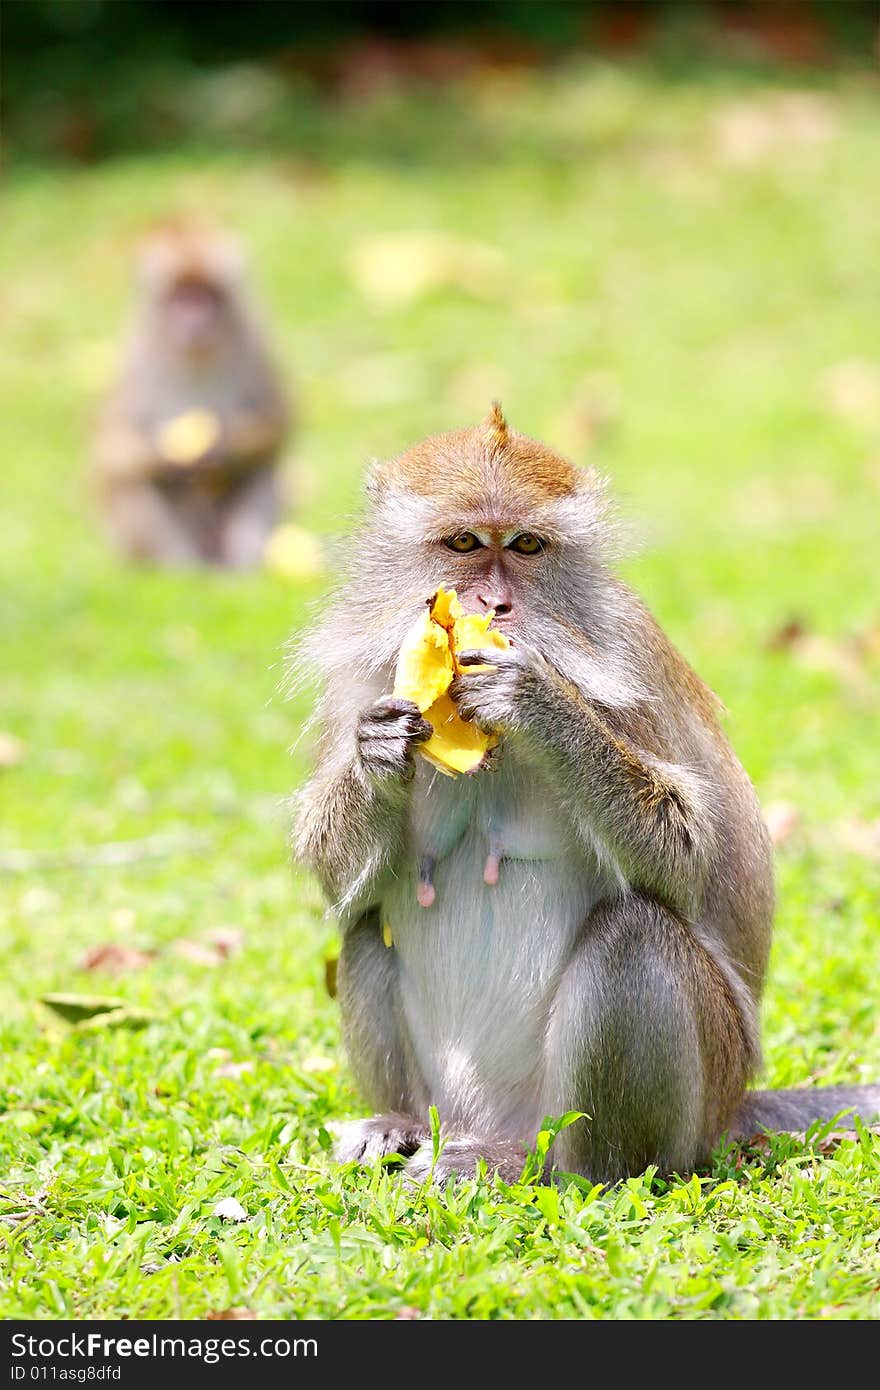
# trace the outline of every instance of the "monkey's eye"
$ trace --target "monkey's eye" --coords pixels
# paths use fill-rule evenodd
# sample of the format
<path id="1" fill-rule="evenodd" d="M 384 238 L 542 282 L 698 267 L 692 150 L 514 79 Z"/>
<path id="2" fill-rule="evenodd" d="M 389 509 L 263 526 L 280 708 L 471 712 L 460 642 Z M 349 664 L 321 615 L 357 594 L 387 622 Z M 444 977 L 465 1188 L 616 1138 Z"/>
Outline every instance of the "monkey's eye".
<path id="1" fill-rule="evenodd" d="M 545 542 L 533 533 L 524 532 L 513 538 L 507 548 L 519 554 L 531 556 L 541 553 L 545 548 Z"/>
<path id="2" fill-rule="evenodd" d="M 476 535 L 471 532 L 463 532 L 445 539 L 443 543 L 447 548 L 456 553 L 463 554 L 482 548 L 482 544 Z"/>

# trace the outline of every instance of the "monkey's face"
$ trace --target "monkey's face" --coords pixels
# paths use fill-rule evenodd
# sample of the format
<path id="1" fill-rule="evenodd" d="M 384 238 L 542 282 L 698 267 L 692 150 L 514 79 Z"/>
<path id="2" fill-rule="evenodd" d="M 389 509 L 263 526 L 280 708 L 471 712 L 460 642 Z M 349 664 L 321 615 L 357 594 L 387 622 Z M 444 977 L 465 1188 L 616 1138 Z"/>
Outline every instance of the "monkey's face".
<path id="1" fill-rule="evenodd" d="M 600 483 L 591 471 L 580 470 L 537 441 L 512 432 L 495 407 L 485 422 L 478 427 L 430 437 L 390 462 L 374 464 L 368 478 L 369 509 L 352 562 L 351 577 L 340 612 L 339 663 L 352 664 L 351 632 L 361 630 L 364 644 L 355 657 L 373 669 L 396 659 L 401 642 L 427 599 L 440 587 L 454 589 L 467 612 L 495 612 L 494 624 L 516 643 L 558 653 L 574 628 L 580 629 L 593 604 L 595 566 L 600 564 L 608 535 Z"/>
<path id="2" fill-rule="evenodd" d="M 193 278 L 181 278 L 170 286 L 164 294 L 161 305 L 161 314 L 166 342 L 173 352 L 183 357 L 197 359 L 206 357 L 215 350 L 223 335 L 226 312 L 225 296 L 219 287 L 204 280 Z"/>
<path id="3" fill-rule="evenodd" d="M 535 589 L 550 543 L 549 538 L 515 525 L 507 528 L 477 526 L 473 529 L 453 529 L 439 543 L 449 556 L 438 556 L 438 562 L 450 572 L 460 600 L 466 611 L 495 612 L 494 626 L 515 631 L 522 603 Z"/>

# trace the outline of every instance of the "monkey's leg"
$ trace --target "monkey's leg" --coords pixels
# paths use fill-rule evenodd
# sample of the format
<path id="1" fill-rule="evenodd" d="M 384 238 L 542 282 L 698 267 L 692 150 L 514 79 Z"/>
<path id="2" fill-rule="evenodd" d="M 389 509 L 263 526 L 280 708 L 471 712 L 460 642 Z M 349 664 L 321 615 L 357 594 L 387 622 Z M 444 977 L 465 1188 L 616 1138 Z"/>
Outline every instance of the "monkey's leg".
<path id="1" fill-rule="evenodd" d="M 640 1172 L 653 1163 L 665 1171 L 689 1171 L 708 1155 L 742 1095 L 749 1070 L 751 1051 L 747 1028 L 720 966 L 673 913 L 648 897 L 629 895 L 599 905 L 588 918 L 578 949 L 559 985 L 547 1035 L 547 1113 L 558 1115 L 575 1108 L 589 1115 L 558 1135 L 552 1154 L 554 1166 L 608 1181 Z"/>
<path id="2" fill-rule="evenodd" d="M 262 469 L 240 483 L 224 504 L 220 525 L 218 544 L 220 562 L 232 568 L 254 568 L 261 562 L 264 546 L 280 514 L 280 500 L 278 484 L 274 469 Z"/>
<path id="3" fill-rule="evenodd" d="M 385 947 L 378 911 L 365 914 L 346 934 L 339 962 L 338 989 L 346 1047 L 358 1083 L 372 1104 L 384 1113 L 338 1126 L 335 1154 L 338 1160 L 368 1162 L 389 1154 L 411 1155 L 430 1134 L 424 1118 L 416 1118 L 417 1107 L 423 1117 L 427 1106 L 419 1101 L 417 1071 L 400 1010 L 397 953 Z"/>
<path id="4" fill-rule="evenodd" d="M 164 565 L 192 566 L 203 562 L 198 540 L 171 500 L 149 481 L 119 484 L 108 493 L 105 504 L 106 519 L 112 536 L 124 555 L 133 560 Z"/>

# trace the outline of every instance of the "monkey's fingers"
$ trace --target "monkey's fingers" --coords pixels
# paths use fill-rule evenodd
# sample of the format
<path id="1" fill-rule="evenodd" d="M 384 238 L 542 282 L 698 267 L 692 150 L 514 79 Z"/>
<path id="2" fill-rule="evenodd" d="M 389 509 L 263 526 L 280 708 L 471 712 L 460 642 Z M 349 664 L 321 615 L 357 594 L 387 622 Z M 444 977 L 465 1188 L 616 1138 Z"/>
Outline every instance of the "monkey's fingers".
<path id="1" fill-rule="evenodd" d="M 469 649 L 459 652 L 456 657 L 458 664 L 463 667 L 481 667 L 494 668 L 513 665 L 517 664 L 519 659 L 512 649 L 505 650 L 493 649 Z"/>
<path id="2" fill-rule="evenodd" d="M 393 696 L 388 696 L 379 698 L 369 709 L 370 717 L 376 720 L 391 721 L 404 717 L 422 718 L 417 705 L 413 701 Z"/>

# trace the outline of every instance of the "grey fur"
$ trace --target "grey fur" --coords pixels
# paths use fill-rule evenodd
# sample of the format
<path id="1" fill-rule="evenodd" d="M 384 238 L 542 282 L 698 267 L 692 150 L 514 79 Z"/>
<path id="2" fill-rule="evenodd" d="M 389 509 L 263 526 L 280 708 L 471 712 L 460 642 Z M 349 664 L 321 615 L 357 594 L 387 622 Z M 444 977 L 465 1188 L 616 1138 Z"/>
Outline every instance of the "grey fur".
<path id="1" fill-rule="evenodd" d="M 851 1125 L 853 1113 L 867 1122 L 880 1121 L 880 1085 L 833 1085 L 828 1087 L 748 1092 L 738 1108 L 728 1129 L 729 1137 L 733 1139 L 749 1139 L 764 1130 L 793 1131 L 807 1130 L 814 1122 L 827 1122 L 839 1117 L 843 1126 Z"/>
<path id="2" fill-rule="evenodd" d="M 760 1063 L 757 1012 L 770 943 L 773 891 L 770 845 L 753 789 L 718 725 L 719 704 L 665 637 L 640 601 L 606 569 L 607 511 L 595 479 L 558 462 L 570 492 L 523 501 L 524 458 L 547 459 L 541 446 L 486 426 L 429 441 L 373 475 L 364 544 L 328 618 L 299 648 L 299 672 L 317 667 L 324 675 L 317 770 L 297 802 L 296 850 L 318 874 L 343 931 L 339 994 L 346 1045 L 360 1086 L 380 1114 L 371 1133 L 394 1133 L 396 1111 L 423 1121 L 431 1104 L 439 1108 L 446 1144 L 435 1176 L 473 1172 L 479 1158 L 509 1177 L 546 1116 L 579 1109 L 589 1116 L 560 1134 L 552 1158 L 559 1166 L 609 1181 L 655 1164 L 683 1171 L 706 1159 L 719 1137 L 759 1111 L 759 1101 L 742 1103 L 747 1080 Z M 479 526 L 530 530 L 548 541 L 538 561 L 502 558 L 514 603 L 504 623 L 513 647 L 472 659 L 491 662 L 489 673 L 464 668 L 451 689 L 461 712 L 502 738 L 490 762 L 476 775 L 449 780 L 412 756 L 414 719 L 401 716 L 392 753 L 381 717 L 399 647 L 422 605 L 440 584 L 473 593 L 477 560 L 449 553 L 441 538 Z M 426 495 L 435 469 L 441 492 L 451 471 L 470 500 Z M 410 1158 L 410 1175 L 424 1178 L 432 1166 L 427 1146 Z M 433 906 L 420 906 L 419 887 L 428 873 L 435 891 Z M 491 887 L 486 858 L 501 862 L 500 882 Z M 394 945 L 382 943 L 387 922 Z"/>

